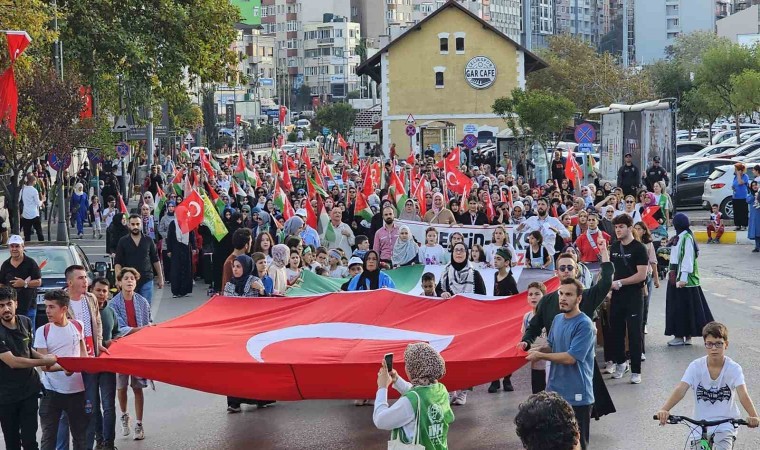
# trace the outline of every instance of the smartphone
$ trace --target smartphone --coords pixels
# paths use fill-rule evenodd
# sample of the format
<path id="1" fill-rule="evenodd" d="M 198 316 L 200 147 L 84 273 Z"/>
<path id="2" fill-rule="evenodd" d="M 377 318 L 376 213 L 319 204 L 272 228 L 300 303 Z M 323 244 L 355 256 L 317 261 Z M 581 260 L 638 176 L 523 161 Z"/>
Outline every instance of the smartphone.
<path id="1" fill-rule="evenodd" d="M 393 353 L 386 353 L 384 357 L 385 364 L 387 369 L 389 373 L 393 370 Z"/>

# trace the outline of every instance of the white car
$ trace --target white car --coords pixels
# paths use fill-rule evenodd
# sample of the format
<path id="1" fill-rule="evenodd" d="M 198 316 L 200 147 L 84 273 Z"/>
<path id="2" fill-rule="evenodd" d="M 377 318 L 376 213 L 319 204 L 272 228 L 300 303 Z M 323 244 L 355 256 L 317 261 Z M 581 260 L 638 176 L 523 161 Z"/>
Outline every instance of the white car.
<path id="1" fill-rule="evenodd" d="M 676 160 L 677 166 L 687 161 L 708 157 L 716 156 L 721 153 L 736 147 L 736 144 L 729 144 L 723 143 L 709 146 L 702 149 L 693 154 L 689 155 L 682 156 L 678 156 Z"/>
<path id="2" fill-rule="evenodd" d="M 719 210 L 724 218 L 733 219 L 734 214 L 732 201 L 733 193 L 733 189 L 734 169 L 733 164 L 726 164 L 715 168 L 704 184 L 704 190 L 702 196 L 702 205 L 704 209 L 710 210 L 712 204 L 719 204 Z M 760 157 L 754 157 L 743 161 L 744 164 L 750 166 L 760 163 Z"/>
<path id="3" fill-rule="evenodd" d="M 197 161 L 199 158 L 200 151 L 203 151 L 207 159 L 210 160 L 211 156 L 211 153 L 209 149 L 205 147 L 192 147 L 189 152 L 192 159 L 192 161 Z"/>

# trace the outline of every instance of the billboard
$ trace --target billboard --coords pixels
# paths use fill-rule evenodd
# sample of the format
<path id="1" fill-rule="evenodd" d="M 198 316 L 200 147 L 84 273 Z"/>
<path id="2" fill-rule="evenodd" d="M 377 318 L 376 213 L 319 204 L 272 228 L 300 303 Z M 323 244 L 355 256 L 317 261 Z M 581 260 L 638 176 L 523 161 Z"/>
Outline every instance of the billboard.
<path id="1" fill-rule="evenodd" d="M 600 160 L 600 167 L 599 174 L 603 180 L 615 180 L 618 169 L 622 163 L 623 159 L 623 113 L 610 113 L 602 116 Z"/>
<path id="2" fill-rule="evenodd" d="M 261 0 L 230 0 L 231 4 L 239 9 L 241 18 L 240 23 L 251 26 L 261 26 Z"/>

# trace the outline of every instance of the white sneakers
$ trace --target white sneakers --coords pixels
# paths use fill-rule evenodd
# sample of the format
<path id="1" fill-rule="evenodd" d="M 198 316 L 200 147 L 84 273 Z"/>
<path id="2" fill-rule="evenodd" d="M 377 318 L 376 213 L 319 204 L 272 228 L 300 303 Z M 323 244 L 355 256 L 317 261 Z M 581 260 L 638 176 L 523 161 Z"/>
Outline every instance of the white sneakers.
<path id="1" fill-rule="evenodd" d="M 451 402 L 452 405 L 457 405 L 461 406 L 466 404 L 467 395 L 467 391 L 465 390 L 460 390 L 462 391 L 458 391 Z"/>
<path id="2" fill-rule="evenodd" d="M 627 363 L 622 363 L 624 364 L 617 364 L 615 365 L 615 369 L 612 375 L 613 380 L 614 379 L 618 379 L 622 378 L 625 373 L 629 371 L 629 367 Z"/>
<path id="3" fill-rule="evenodd" d="M 609 374 L 613 374 L 615 370 L 615 363 L 611 361 L 607 361 L 606 364 L 605 368 L 601 371 L 604 373 Z"/>
<path id="4" fill-rule="evenodd" d="M 124 436 L 129 436 L 131 431 L 130 432 L 129 419 L 129 414 L 124 412 L 121 416 L 121 420 L 122 434 Z"/>
<path id="5" fill-rule="evenodd" d="M 631 375 L 630 382 L 633 384 L 640 384 L 642 380 L 641 378 L 641 374 L 637 373 L 632 373 Z"/>
<path id="6" fill-rule="evenodd" d="M 145 438 L 144 434 L 144 430 L 142 424 L 143 423 L 137 423 L 135 427 L 134 436 L 133 440 L 142 440 Z"/>
<path id="7" fill-rule="evenodd" d="M 684 344 L 684 339 L 680 337 L 676 337 L 666 343 L 669 346 L 683 346 Z"/>

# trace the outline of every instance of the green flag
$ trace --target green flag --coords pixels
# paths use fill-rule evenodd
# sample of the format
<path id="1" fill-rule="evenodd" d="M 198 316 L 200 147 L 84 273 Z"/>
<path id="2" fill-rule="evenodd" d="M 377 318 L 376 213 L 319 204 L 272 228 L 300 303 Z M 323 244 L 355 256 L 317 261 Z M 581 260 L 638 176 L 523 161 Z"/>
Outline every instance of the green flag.
<path id="1" fill-rule="evenodd" d="M 335 229 L 332 224 L 332 222 L 328 222 L 327 226 L 325 230 L 324 239 L 329 242 L 335 243 L 337 237 Z"/>
<path id="2" fill-rule="evenodd" d="M 210 230 L 213 236 L 219 241 L 227 235 L 228 231 L 217 211 L 214 205 L 205 193 L 201 194 L 204 204 L 204 217 L 203 222 Z"/>

